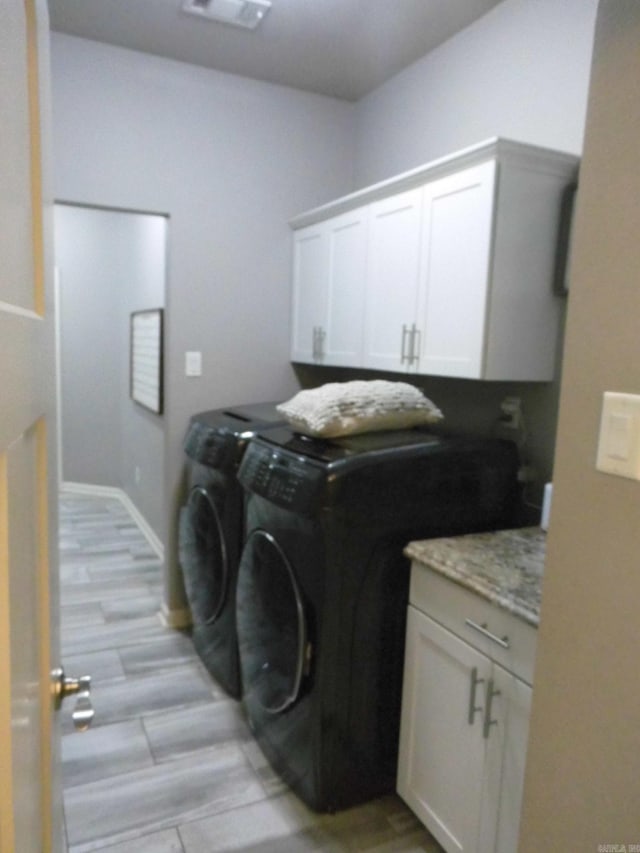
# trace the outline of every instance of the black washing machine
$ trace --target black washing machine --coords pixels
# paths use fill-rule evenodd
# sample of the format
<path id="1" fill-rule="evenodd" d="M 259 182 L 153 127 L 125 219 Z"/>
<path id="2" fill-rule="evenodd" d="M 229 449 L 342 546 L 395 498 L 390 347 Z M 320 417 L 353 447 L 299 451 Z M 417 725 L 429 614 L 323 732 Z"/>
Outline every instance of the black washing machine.
<path id="1" fill-rule="evenodd" d="M 395 789 L 409 567 L 401 551 L 409 540 L 515 526 L 517 498 L 517 449 L 508 441 L 433 436 L 418 430 L 375 433 L 328 441 L 304 438 L 284 427 L 252 438 L 239 469 L 239 480 L 247 490 L 247 535 L 238 574 L 237 621 L 244 704 L 253 733 L 273 768 L 314 811 L 334 811 Z"/>
<path id="2" fill-rule="evenodd" d="M 188 459 L 188 497 L 180 512 L 179 529 L 179 561 L 193 621 L 193 642 L 198 653 L 209 671 L 221 687 L 236 699 L 241 694 L 235 615 L 235 588 L 244 527 L 244 492 L 237 480 L 237 471 L 249 438 L 257 429 L 283 422 L 273 403 L 260 403 L 199 413 L 192 417 L 184 440 L 184 449 Z"/>

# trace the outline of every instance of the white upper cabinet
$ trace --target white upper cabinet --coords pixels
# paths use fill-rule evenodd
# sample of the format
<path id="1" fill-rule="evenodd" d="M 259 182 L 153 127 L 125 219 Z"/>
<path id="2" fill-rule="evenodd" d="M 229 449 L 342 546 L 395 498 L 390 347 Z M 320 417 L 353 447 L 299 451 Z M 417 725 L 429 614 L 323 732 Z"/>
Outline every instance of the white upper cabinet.
<path id="1" fill-rule="evenodd" d="M 361 208 L 331 219 L 328 223 L 329 259 L 329 271 L 327 279 L 328 298 L 326 328 L 326 334 L 323 338 L 322 352 L 324 363 L 339 366 L 359 366 L 362 358 L 362 352 L 367 253 L 367 208 Z"/>
<path id="2" fill-rule="evenodd" d="M 494 139 L 307 213 L 294 220 L 294 256 L 292 360 L 391 371 L 502 381 L 548 381 L 553 379 L 562 301 L 553 291 L 562 194 L 577 175 L 577 157 L 527 145 Z"/>
<path id="3" fill-rule="evenodd" d="M 406 370 L 411 367 L 410 341 L 411 327 L 415 319 L 418 300 L 421 227 L 422 191 L 418 189 L 401 193 L 371 204 L 369 211 L 369 249 L 367 261 L 367 281 L 365 311 L 365 345 L 361 366 L 392 371 Z"/>
<path id="4" fill-rule="evenodd" d="M 485 345 L 490 297 L 490 275 L 494 195 L 496 162 L 490 161 L 429 183 L 423 190 L 423 220 L 419 302 L 416 321 L 419 339 L 416 343 L 417 369 L 421 373 L 472 378 L 483 378 Z"/>
<path id="5" fill-rule="evenodd" d="M 291 356 L 293 361 L 342 366 L 360 366 L 362 355 L 367 239 L 367 208 L 352 211 L 297 231 L 294 236 L 294 265 L 293 320 Z"/>
<path id="6" fill-rule="evenodd" d="M 295 284 L 293 298 L 293 316 L 291 357 L 293 361 L 312 362 L 318 354 L 318 330 L 326 321 L 327 291 L 326 280 L 329 264 L 326 230 L 324 222 L 295 232 L 294 241 L 293 276 Z"/>

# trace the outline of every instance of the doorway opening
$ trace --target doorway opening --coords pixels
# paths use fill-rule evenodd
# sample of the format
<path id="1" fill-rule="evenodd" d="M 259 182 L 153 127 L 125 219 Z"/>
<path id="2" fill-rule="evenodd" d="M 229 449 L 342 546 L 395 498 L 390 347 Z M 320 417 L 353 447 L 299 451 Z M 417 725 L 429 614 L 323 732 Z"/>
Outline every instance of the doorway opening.
<path id="1" fill-rule="evenodd" d="M 161 558 L 164 526 L 164 456 L 165 430 L 163 417 L 138 404 L 130 397 L 130 337 L 131 313 L 165 307 L 168 218 L 162 215 L 60 202 L 54 206 L 54 242 L 56 265 L 59 468 L 63 490 L 119 494 L 128 505 Z"/>

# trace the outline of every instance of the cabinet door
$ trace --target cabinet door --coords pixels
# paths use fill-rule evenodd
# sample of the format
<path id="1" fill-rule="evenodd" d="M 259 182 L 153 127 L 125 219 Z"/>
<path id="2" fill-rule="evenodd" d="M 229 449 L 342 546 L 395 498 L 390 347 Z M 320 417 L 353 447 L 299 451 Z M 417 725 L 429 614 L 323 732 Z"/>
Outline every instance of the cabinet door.
<path id="1" fill-rule="evenodd" d="M 495 839 L 495 847 L 488 848 L 499 853 L 512 853 L 517 850 L 525 771 L 532 692 L 531 687 L 499 666 L 494 664 L 494 681 L 501 694 L 498 698 L 501 708 L 498 715 L 499 723 L 503 728 L 497 825 L 497 836 L 494 829 L 491 834 Z"/>
<path id="2" fill-rule="evenodd" d="M 483 737 L 485 690 L 491 675 L 491 663 L 486 657 L 410 605 L 408 609 L 407 635 L 397 791 L 447 851 L 476 851 L 484 791 L 485 745 L 490 741 Z"/>
<path id="3" fill-rule="evenodd" d="M 419 278 L 419 268 L 422 189 L 416 189 L 399 194 L 372 204 L 370 208 L 365 335 L 364 367 L 396 371 L 411 369 L 410 352 L 410 330 L 415 321 Z"/>
<path id="4" fill-rule="evenodd" d="M 490 161 L 430 183 L 424 189 L 423 238 L 420 302 L 418 313 L 420 340 L 418 372 L 426 374 L 472 378 L 481 378 L 483 369 L 492 238 L 495 162 Z"/>
<path id="5" fill-rule="evenodd" d="M 326 327 L 328 278 L 329 272 L 329 247 L 326 222 L 297 230 L 294 235 L 292 328 L 291 341 L 291 361 L 313 363 L 319 360 L 318 334 L 316 330 Z"/>
<path id="6" fill-rule="evenodd" d="M 362 360 L 367 240 L 367 208 L 360 208 L 331 219 L 328 223 L 329 265 L 326 326 L 323 330 L 321 349 L 323 363 L 332 365 L 359 367 Z"/>

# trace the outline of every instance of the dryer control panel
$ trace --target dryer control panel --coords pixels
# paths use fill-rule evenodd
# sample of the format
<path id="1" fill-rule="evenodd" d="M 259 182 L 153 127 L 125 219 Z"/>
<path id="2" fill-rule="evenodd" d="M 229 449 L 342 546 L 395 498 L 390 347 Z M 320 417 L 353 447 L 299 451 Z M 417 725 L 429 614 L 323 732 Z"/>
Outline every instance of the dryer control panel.
<path id="1" fill-rule="evenodd" d="M 310 464 L 308 460 L 252 441 L 248 447 L 239 470 L 238 479 L 247 490 L 263 497 L 281 507 L 290 509 L 301 514 L 311 514 L 318 505 L 323 491 L 325 476 L 322 470 Z"/>

